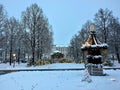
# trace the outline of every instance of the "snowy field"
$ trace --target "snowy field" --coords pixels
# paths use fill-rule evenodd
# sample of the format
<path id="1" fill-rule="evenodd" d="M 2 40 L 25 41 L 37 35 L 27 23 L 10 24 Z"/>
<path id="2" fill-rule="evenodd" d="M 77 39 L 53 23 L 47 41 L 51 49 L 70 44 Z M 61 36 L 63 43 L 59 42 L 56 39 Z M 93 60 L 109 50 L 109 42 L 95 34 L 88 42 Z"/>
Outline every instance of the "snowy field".
<path id="1" fill-rule="evenodd" d="M 16 63 L 14 68 L 12 64 L 10 67 L 9 63 L 5 64 L 0 64 L 0 70 L 4 70 L 15 69 L 13 70 L 18 69 L 56 69 L 69 68 L 84 68 L 84 64 L 80 64 L 70 63 L 60 63 L 50 64 L 46 65 L 36 66 L 27 67 L 27 64 L 25 63 L 18 64 Z"/>
<path id="2" fill-rule="evenodd" d="M 20 72 L 16 72 L 3 75 L 0 75 L 0 90 L 120 90 L 120 70 L 104 70 L 104 74 L 105 73 L 108 75 L 106 76 L 92 76 L 90 77 L 92 81 L 93 82 L 88 83 L 87 81 L 82 81 L 83 77 L 84 79 L 85 71 L 81 70 L 83 71 L 44 71 Z M 74 68 L 83 67 L 83 65 L 79 64 L 54 64 L 50 65 L 40 66 L 42 68 L 69 68 L 73 67 Z M 39 68 L 37 67 L 29 67 L 32 68 Z M 6 67 L 6 66 L 4 67 L 9 68 L 11 67 Z M 22 64 L 21 66 L 20 68 L 22 68 Z M 3 65 L 0 66 L 3 67 Z M 23 66 L 25 66 L 24 64 Z M 17 66 L 16 67 L 18 68 Z"/>
<path id="3" fill-rule="evenodd" d="M 0 90 L 120 90 L 120 71 L 118 70 L 112 71 L 114 70 L 107 71 L 109 70 L 105 71 L 103 71 L 109 75 L 107 76 L 91 76 L 92 82 L 89 83 L 85 81 L 81 81 L 84 76 L 84 71 L 59 71 L 39 72 L 41 71 L 35 72 L 22 72 L 10 73 L 5 75 L 1 75 L 0 78 Z"/>
<path id="4" fill-rule="evenodd" d="M 12 69 L 10 70 L 21 69 L 57 69 L 70 68 L 84 68 L 84 64 L 82 62 L 82 64 L 68 63 L 58 63 L 50 64 L 46 65 L 36 66 L 27 67 L 27 63 L 19 63 L 21 64 L 16 63 L 14 68 L 13 66 L 13 62 L 11 66 L 10 67 L 9 63 L 3 64 L 5 63 L 1 63 L 0 66 L 0 70 L 7 70 Z M 120 68 L 120 63 L 119 65 L 117 61 L 115 61 L 113 66 L 108 68 Z M 104 69 L 106 67 L 107 69 L 108 66 L 104 66 Z"/>

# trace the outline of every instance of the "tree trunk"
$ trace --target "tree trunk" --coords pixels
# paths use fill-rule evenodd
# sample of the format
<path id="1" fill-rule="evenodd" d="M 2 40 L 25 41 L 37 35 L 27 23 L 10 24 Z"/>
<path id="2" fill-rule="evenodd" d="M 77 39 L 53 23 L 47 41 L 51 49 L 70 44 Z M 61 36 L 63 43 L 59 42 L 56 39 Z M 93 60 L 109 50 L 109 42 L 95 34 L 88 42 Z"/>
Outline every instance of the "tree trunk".
<path id="1" fill-rule="evenodd" d="M 115 47 L 116 56 L 119 63 L 120 63 L 119 51 L 117 45 Z"/>
<path id="2" fill-rule="evenodd" d="M 120 60 L 119 53 L 116 53 L 117 59 L 118 59 L 118 63 L 120 63 Z"/>
<path id="3" fill-rule="evenodd" d="M 12 48 L 13 50 L 12 45 L 12 38 L 11 36 L 11 40 L 10 51 L 10 62 L 9 62 L 11 66 L 12 60 L 12 50 L 13 52 Z"/>
<path id="4" fill-rule="evenodd" d="M 37 60 L 41 59 L 40 58 L 40 47 L 39 42 L 40 44 L 39 39 L 39 34 L 38 36 L 37 40 L 38 38 L 37 47 Z"/>
<path id="5" fill-rule="evenodd" d="M 31 41 L 32 53 L 32 61 L 30 61 L 30 65 L 34 65 L 34 61 L 35 57 L 34 58 L 35 54 L 35 41 L 33 37 Z M 34 35 L 33 34 L 33 36 L 34 36 Z"/>
<path id="6" fill-rule="evenodd" d="M 20 63 L 20 47 L 18 50 L 18 58 L 17 59 L 19 65 Z"/>
<path id="7" fill-rule="evenodd" d="M 34 65 L 34 54 L 35 54 L 33 50 L 32 52 L 32 65 Z"/>
<path id="8" fill-rule="evenodd" d="M 37 60 L 41 59 L 40 58 L 40 55 L 39 48 L 37 50 Z"/>
<path id="9" fill-rule="evenodd" d="M 40 52 L 40 59 L 42 59 L 43 49 L 42 47 L 43 43 L 41 40 Z"/>
<path id="10" fill-rule="evenodd" d="M 7 49 L 5 49 L 5 61 L 7 61 Z"/>
<path id="11" fill-rule="evenodd" d="M 40 51 L 40 59 L 42 59 L 42 48 Z"/>

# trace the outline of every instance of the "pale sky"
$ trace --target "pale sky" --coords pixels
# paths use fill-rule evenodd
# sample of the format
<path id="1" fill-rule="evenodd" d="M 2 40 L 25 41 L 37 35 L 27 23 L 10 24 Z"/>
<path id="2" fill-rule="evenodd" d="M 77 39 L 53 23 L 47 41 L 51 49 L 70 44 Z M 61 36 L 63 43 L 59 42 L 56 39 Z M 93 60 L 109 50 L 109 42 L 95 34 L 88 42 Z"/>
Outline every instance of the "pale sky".
<path id="1" fill-rule="evenodd" d="M 39 4 L 37 5 L 42 8 L 44 13 L 48 19 L 50 24 L 52 25 L 53 30 L 54 34 L 53 39 L 54 37 L 54 44 L 61 45 L 69 45 L 70 41 L 74 35 L 78 33 L 78 32 L 81 28 L 84 23 L 88 20 L 93 20 L 94 16 L 98 11 L 101 8 L 105 9 L 108 8 L 108 9 L 113 11 L 113 15 L 116 17 L 120 18 L 120 0 L 0 0 L 0 4 L 2 4 L 7 12 L 8 12 L 8 16 L 10 17 L 14 16 L 16 19 L 20 19 L 21 17 L 21 12 L 27 10 L 25 9 L 31 5 L 31 4 L 35 3 Z"/>

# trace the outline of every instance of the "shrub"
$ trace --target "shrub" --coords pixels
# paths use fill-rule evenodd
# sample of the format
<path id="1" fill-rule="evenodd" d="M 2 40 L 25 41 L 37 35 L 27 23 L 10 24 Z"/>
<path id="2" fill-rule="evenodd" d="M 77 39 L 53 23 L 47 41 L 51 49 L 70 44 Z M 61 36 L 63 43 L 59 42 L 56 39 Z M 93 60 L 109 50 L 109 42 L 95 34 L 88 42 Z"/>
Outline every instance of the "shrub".
<path id="1" fill-rule="evenodd" d="M 41 59 L 37 60 L 35 63 L 35 66 L 42 65 L 50 64 L 50 62 L 45 60 L 39 60 Z"/>
<path id="2" fill-rule="evenodd" d="M 105 66 L 113 66 L 113 63 L 109 60 L 110 61 L 106 61 L 102 64 Z"/>
<path id="3" fill-rule="evenodd" d="M 63 58 L 61 60 L 60 58 L 60 63 L 72 63 L 72 59 L 70 58 L 65 58 L 67 59 Z"/>
<path id="4" fill-rule="evenodd" d="M 71 58 L 67 58 L 66 61 L 68 63 L 72 63 L 72 59 Z"/>

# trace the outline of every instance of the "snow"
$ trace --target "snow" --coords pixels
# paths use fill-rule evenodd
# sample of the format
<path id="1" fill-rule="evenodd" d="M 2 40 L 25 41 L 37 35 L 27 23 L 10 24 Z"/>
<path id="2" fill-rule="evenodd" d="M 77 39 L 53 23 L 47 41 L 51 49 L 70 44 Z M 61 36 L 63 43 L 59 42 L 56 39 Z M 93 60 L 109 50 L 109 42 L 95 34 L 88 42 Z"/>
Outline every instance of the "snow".
<path id="1" fill-rule="evenodd" d="M 104 73 L 108 74 L 105 76 L 90 76 L 92 82 L 89 83 L 85 81 L 82 81 L 83 78 L 85 74 L 85 71 L 83 70 L 79 71 L 31 71 L 25 72 L 27 71 L 21 72 L 17 72 L 1 75 L 0 76 L 0 90 L 119 90 L 120 88 L 120 70 L 104 70 Z M 40 68 L 64 68 L 77 68 L 82 66 L 84 65 L 78 64 L 60 64 L 56 63 L 58 64 L 47 65 L 39 67 Z M 25 67 L 23 68 L 28 68 L 26 67 Z M 33 67 L 32 67 L 30 68 L 35 68 Z M 0 66 L 2 67 L 1 64 Z M 22 64 L 21 67 L 22 69 Z M 6 67 L 5 65 L 4 67 Z"/>
<path id="2" fill-rule="evenodd" d="M 87 55 L 87 59 L 88 58 L 92 57 L 93 59 L 96 58 L 94 59 L 102 58 L 102 56 L 100 55 L 93 55 L 95 56 L 91 55 Z"/>
<path id="3" fill-rule="evenodd" d="M 102 56 L 100 55 L 96 55 L 92 57 L 97 59 L 99 58 L 102 58 Z"/>
<path id="4" fill-rule="evenodd" d="M 95 47 L 103 48 L 107 48 L 109 46 L 105 43 L 101 44 L 97 44 L 93 45 L 87 44 L 82 46 L 81 49 L 90 48 L 97 48 Z"/>
<path id="5" fill-rule="evenodd" d="M 51 52 L 51 55 L 55 53 L 62 53 L 58 50 L 55 50 L 55 52 L 54 50 L 52 54 Z"/>
<path id="6" fill-rule="evenodd" d="M 25 63 L 21 63 L 20 65 L 16 63 L 14 68 L 12 64 L 10 67 L 9 63 L 5 64 L 0 64 L 0 70 L 6 70 L 13 69 L 11 70 L 22 69 L 57 69 L 70 68 L 84 68 L 84 64 L 80 64 L 70 63 L 58 63 L 45 65 L 37 66 L 27 67 L 27 64 Z"/>
<path id="7" fill-rule="evenodd" d="M 92 46 L 90 47 L 107 47 L 109 46 L 105 43 L 101 44 L 90 45 Z"/>
<path id="8" fill-rule="evenodd" d="M 0 76 L 0 89 L 3 90 L 119 90 L 120 86 L 120 71 L 118 70 L 115 71 L 111 70 L 109 71 L 104 71 L 110 76 L 91 76 L 92 82 L 90 83 L 82 81 L 82 79 L 84 71 L 58 71 L 41 72 L 20 72 L 12 73 Z M 110 80 L 113 78 L 115 78 L 115 80 Z"/>

